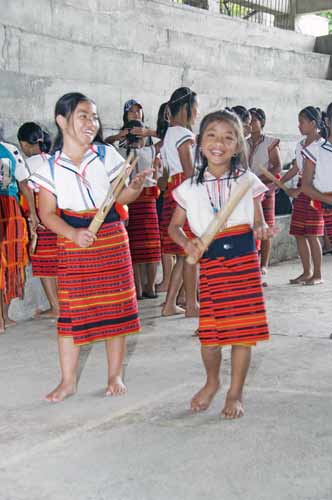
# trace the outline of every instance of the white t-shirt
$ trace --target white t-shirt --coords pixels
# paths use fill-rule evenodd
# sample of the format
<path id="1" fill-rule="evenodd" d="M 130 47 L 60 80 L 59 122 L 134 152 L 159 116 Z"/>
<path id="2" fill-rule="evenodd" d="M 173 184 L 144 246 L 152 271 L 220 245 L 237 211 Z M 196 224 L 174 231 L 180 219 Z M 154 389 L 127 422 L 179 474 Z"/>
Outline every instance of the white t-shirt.
<path id="1" fill-rule="evenodd" d="M 167 129 L 166 134 L 164 138 L 163 145 L 161 149 L 161 155 L 163 164 L 168 170 L 170 176 L 184 172 L 182 167 L 179 155 L 178 148 L 187 141 L 190 141 L 193 146 L 195 143 L 195 137 L 194 133 L 190 130 L 184 127 L 180 126 L 172 126 Z"/>
<path id="2" fill-rule="evenodd" d="M 320 139 L 302 150 L 302 155 L 310 160 L 314 163 L 315 167 L 315 171 L 313 180 L 313 184 L 315 188 L 319 191 L 323 193 L 328 193 L 332 192 L 332 143 L 329 142 L 323 139 Z"/>
<path id="3" fill-rule="evenodd" d="M 26 161 L 27 167 L 30 173 L 30 176 L 36 172 L 43 166 L 45 161 L 47 161 L 50 156 L 50 155 L 43 153 L 35 155 L 34 155 L 30 157 L 26 158 Z M 33 189 L 33 190 L 37 192 L 39 191 L 39 187 L 35 184 L 33 182 L 29 182 L 29 187 Z"/>
<path id="4" fill-rule="evenodd" d="M 267 189 L 257 176 L 248 170 L 242 173 L 229 179 L 229 174 L 226 174 L 220 178 L 216 178 L 206 171 L 204 175 L 204 182 L 197 184 L 196 178 L 189 178 L 171 192 L 175 200 L 186 212 L 187 219 L 191 230 L 196 236 L 200 237 L 204 232 L 214 216 L 215 210 L 219 210 L 224 206 L 235 187 L 249 177 L 253 182 L 251 189 L 245 194 L 231 215 L 227 222 L 226 227 L 248 224 L 253 228 L 254 220 L 254 206 L 253 199 L 263 194 Z"/>
<path id="5" fill-rule="evenodd" d="M 297 167 L 299 168 L 299 172 L 301 176 L 302 175 L 304 166 L 304 161 L 303 150 L 305 147 L 305 139 L 303 139 L 297 143 L 295 151 Z M 320 138 L 316 141 L 315 141 L 308 146 L 309 147 L 318 143 L 325 142 L 325 140 L 321 138 Z"/>
<path id="6" fill-rule="evenodd" d="M 143 171 L 148 169 L 152 169 L 153 165 L 156 155 L 156 150 L 154 145 L 130 150 L 134 153 L 134 158 L 138 157 L 137 163 L 131 175 L 131 180 L 139 173 Z M 153 171 L 145 180 L 144 187 L 151 187 L 157 185 L 153 179 Z"/>
<path id="7" fill-rule="evenodd" d="M 39 186 L 49 191 L 57 197 L 57 206 L 62 209 L 67 209 L 79 212 L 81 211 L 99 208 L 104 200 L 108 191 L 109 183 L 113 181 L 118 174 L 124 162 L 119 153 L 111 146 L 93 144 L 86 153 L 80 166 L 78 167 L 65 155 L 59 151 L 52 158 L 51 162 L 45 159 L 39 169 L 35 173 L 31 175 L 30 180 Z M 53 167 L 49 164 L 52 163 Z"/>
<path id="8" fill-rule="evenodd" d="M 14 157 L 16 161 L 16 163 L 14 167 L 14 176 L 16 180 L 16 181 L 20 182 L 28 178 L 30 173 L 24 160 L 18 148 L 14 145 L 10 143 L 7 143 L 2 141 L 1 144 L 3 144 Z"/>
<path id="9" fill-rule="evenodd" d="M 271 166 L 269 158 L 269 152 L 280 144 L 280 140 L 271 136 L 263 135 L 258 143 L 254 146 L 251 138 L 248 139 L 249 153 L 249 164 L 251 171 L 257 175 L 261 175 L 259 168 L 263 167 L 269 170 Z"/>

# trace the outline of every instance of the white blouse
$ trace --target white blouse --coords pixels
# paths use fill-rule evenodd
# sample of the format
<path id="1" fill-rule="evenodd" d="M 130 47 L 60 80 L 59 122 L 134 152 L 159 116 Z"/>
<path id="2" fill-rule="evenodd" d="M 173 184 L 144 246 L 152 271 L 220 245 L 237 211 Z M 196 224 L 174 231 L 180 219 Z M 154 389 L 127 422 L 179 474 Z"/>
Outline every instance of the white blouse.
<path id="1" fill-rule="evenodd" d="M 302 150 L 302 154 L 304 158 L 307 158 L 313 162 L 315 166 L 315 171 L 313 180 L 313 184 L 315 188 L 319 191 L 323 193 L 328 193 L 332 192 L 332 143 L 329 142 L 323 139 L 320 139 Z"/>
<path id="2" fill-rule="evenodd" d="M 138 157 L 138 160 L 131 176 L 131 180 L 139 173 L 145 170 L 153 168 L 153 163 L 155 159 L 156 155 L 156 150 L 154 146 L 151 146 L 144 147 L 142 148 L 132 149 L 135 158 Z M 157 185 L 153 178 L 153 171 L 145 180 L 144 187 L 151 187 Z"/>
<path id="3" fill-rule="evenodd" d="M 256 145 L 253 145 L 253 142 L 251 138 L 248 139 L 249 153 L 249 164 L 251 171 L 257 175 L 261 175 L 259 169 L 263 167 L 269 170 L 271 167 L 269 157 L 269 152 L 280 144 L 280 140 L 271 136 L 263 135 L 260 140 Z"/>
<path id="4" fill-rule="evenodd" d="M 171 192 L 175 200 L 185 211 L 190 228 L 195 235 L 199 237 L 203 234 L 211 220 L 213 219 L 215 211 L 219 210 L 224 206 L 235 187 L 249 177 L 253 182 L 251 189 L 245 194 L 227 221 L 226 227 L 248 224 L 253 228 L 254 220 L 254 206 L 253 199 L 261 195 L 268 190 L 256 175 L 248 170 L 244 172 L 238 171 L 238 175 L 229 178 L 229 174 L 224 175 L 220 178 L 216 178 L 206 171 L 204 175 L 204 182 L 197 184 L 196 178 L 189 178 Z"/>
<path id="5" fill-rule="evenodd" d="M 193 147 L 195 143 L 195 137 L 194 133 L 190 130 L 184 127 L 180 126 L 170 126 L 167 130 L 163 143 L 161 150 L 161 154 L 163 165 L 168 169 L 170 177 L 171 176 L 184 172 L 183 171 L 179 155 L 178 148 L 187 141 L 191 142 Z M 194 152 L 192 147 L 192 149 L 192 155 Z"/>
<path id="6" fill-rule="evenodd" d="M 108 191 L 109 185 L 117 176 L 124 162 L 123 158 L 120 155 L 113 147 L 99 144 L 93 144 L 86 153 L 79 168 L 64 154 L 60 151 L 56 152 L 54 156 L 48 159 L 44 159 L 43 163 L 37 171 L 31 175 L 30 180 L 37 185 L 47 190 L 56 196 L 57 200 L 57 206 L 62 209 L 67 209 L 79 212 L 92 209 L 99 208 L 104 200 Z"/>

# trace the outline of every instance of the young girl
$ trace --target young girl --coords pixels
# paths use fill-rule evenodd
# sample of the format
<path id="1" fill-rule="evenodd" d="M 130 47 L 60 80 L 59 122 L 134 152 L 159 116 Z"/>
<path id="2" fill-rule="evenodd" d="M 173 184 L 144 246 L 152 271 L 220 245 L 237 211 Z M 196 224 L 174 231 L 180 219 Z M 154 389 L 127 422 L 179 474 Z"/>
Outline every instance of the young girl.
<path id="1" fill-rule="evenodd" d="M 178 204 L 170 224 L 169 233 L 173 240 L 184 249 L 187 254 L 197 258 L 202 257 L 200 261 L 200 307 L 199 336 L 201 343 L 201 354 L 206 373 L 206 382 L 202 389 L 192 398 L 191 407 L 194 411 L 206 410 L 219 388 L 219 375 L 221 360 L 221 346 L 232 345 L 232 359 L 231 382 L 222 413 L 226 418 L 232 419 L 243 416 L 242 392 L 250 362 L 251 348 L 258 341 L 267 340 L 269 336 L 262 289 L 260 272 L 254 238 L 266 239 L 271 231 L 265 223 L 260 200 L 267 187 L 246 167 L 245 145 L 241 123 L 236 115 L 226 110 L 208 114 L 202 121 L 198 138 L 196 160 L 200 166 L 194 178 L 188 179 L 172 192 Z M 204 254 L 200 237 L 206 229 L 215 212 L 222 209 L 234 187 L 249 178 L 253 181 L 252 187 L 240 202 L 228 220 L 226 229 L 219 233 Z M 186 218 L 196 238 L 192 240 L 187 237 L 183 230 Z"/>
<path id="2" fill-rule="evenodd" d="M 119 132 L 112 136 L 107 137 L 105 141 L 110 144 L 119 143 L 118 146 L 119 148 L 127 146 L 127 136 L 129 132 L 128 125 L 128 121 L 136 120 L 144 122 L 144 115 L 143 108 L 140 102 L 135 99 L 130 99 L 125 102 L 123 110 L 123 125 Z M 152 145 L 151 136 L 156 137 L 156 131 L 145 126 L 143 127 L 138 127 L 131 131 L 133 135 L 138 135 L 142 137 L 148 138 L 148 145 Z"/>
<path id="3" fill-rule="evenodd" d="M 41 317 L 52 318 L 57 318 L 59 313 L 56 278 L 57 274 L 57 235 L 39 224 L 37 228 L 37 234 L 38 238 L 35 253 L 30 256 L 32 267 L 33 276 L 40 277 L 42 285 L 51 308 L 37 315 Z M 37 124 L 33 122 L 26 122 L 19 128 L 17 136 L 22 150 L 27 157 L 26 162 L 31 174 L 35 173 L 51 155 L 48 155 L 51 145 L 50 135 Z M 35 191 L 35 204 L 38 210 L 39 203 L 38 198 L 38 190 Z"/>
<path id="4" fill-rule="evenodd" d="M 42 221 L 50 230 L 58 235 L 58 290 L 60 313 L 58 324 L 59 353 L 62 376 L 60 384 L 46 397 L 49 402 L 59 402 L 76 392 L 76 375 L 80 346 L 92 342 L 105 340 L 108 365 L 108 381 L 106 395 L 121 395 L 127 390 L 122 380 L 122 364 L 125 353 L 125 336 L 140 331 L 136 297 L 127 234 L 116 210 L 112 208 L 95 237 L 88 227 L 97 210 L 105 198 L 109 184 L 116 178 L 123 163 L 122 157 L 111 147 L 101 144 L 101 138 L 98 134 L 100 124 L 95 103 L 81 93 L 69 93 L 60 98 L 55 107 L 55 119 L 58 132 L 54 147 L 56 152 L 31 178 L 40 188 L 40 212 Z M 138 174 L 128 187 L 124 189 L 118 199 L 119 204 L 127 204 L 136 199 L 142 189 L 145 177 L 151 171 Z"/>
<path id="5" fill-rule="evenodd" d="M 131 255 L 134 268 L 136 291 L 138 299 L 146 298 L 151 299 L 158 297 L 155 290 L 155 282 L 157 270 L 157 266 L 161 259 L 159 227 L 156 202 L 159 194 L 159 190 L 156 184 L 157 171 L 149 177 L 145 179 L 143 190 L 138 199 L 129 206 L 129 221 L 127 226 Z M 153 146 L 145 146 L 145 138 L 141 136 L 136 136 L 130 133 L 128 136 L 128 148 L 127 153 L 133 153 L 138 160 L 130 179 L 134 179 L 137 174 L 147 169 L 151 169 L 153 165 L 160 148 L 161 142 Z M 128 122 L 129 128 L 143 128 L 144 124 L 141 121 L 133 120 Z"/>
<path id="6" fill-rule="evenodd" d="M 39 223 L 34 204 L 32 192 L 28 186 L 29 171 L 20 153 L 16 147 L 8 143 L 0 142 L 0 333 L 4 332 L 5 328 L 16 323 L 8 318 L 8 309 L 12 299 L 23 296 L 25 276 L 25 267 L 28 262 L 28 256 L 27 249 L 28 237 L 26 223 L 21 213 L 19 203 L 19 189 L 24 196 L 28 204 L 31 226 L 34 230 Z"/>
<path id="7" fill-rule="evenodd" d="M 299 112 L 299 129 L 304 138 L 296 145 L 296 160 L 290 169 L 282 178 L 282 182 L 286 182 L 293 178 L 295 175 L 299 174 L 299 181 L 296 189 L 289 189 L 289 193 L 294 199 L 292 216 L 291 221 L 290 234 L 295 236 L 299 255 L 302 263 L 303 269 L 302 273 L 298 276 L 290 280 L 290 284 L 304 284 L 308 285 L 321 283 L 321 269 L 322 255 L 319 237 L 323 235 L 324 231 L 324 221 L 321 213 L 311 206 L 311 199 L 302 192 L 301 186 L 304 173 L 304 165 L 303 150 L 312 144 L 324 142 L 319 133 L 322 123 L 320 111 L 316 108 L 312 106 L 308 106 Z"/>
<path id="8" fill-rule="evenodd" d="M 305 159 L 304 164 L 304 169 L 302 179 L 302 191 L 313 200 L 318 200 L 314 204 L 315 208 L 324 218 L 327 237 L 331 238 L 332 224 L 332 177 L 331 173 L 332 151 L 332 103 L 327 107 L 326 118 L 326 123 L 328 130 L 328 136 L 326 140 L 321 140 L 311 144 L 307 147 L 303 149 L 302 153 Z M 323 281 L 318 278 L 317 281 L 312 276 L 312 285 Z"/>
<path id="9" fill-rule="evenodd" d="M 269 180 L 265 178 L 259 171 L 260 166 L 268 169 L 273 175 L 277 176 L 281 170 L 281 161 L 279 147 L 280 140 L 263 133 L 266 120 L 265 112 L 259 108 L 251 108 L 249 111 L 251 115 L 251 135 L 247 142 L 250 148 L 249 155 L 249 165 L 253 173 L 257 175 L 268 188 L 262 203 L 264 217 L 267 224 L 272 228 L 275 226 L 275 185 Z M 261 269 L 262 275 L 266 275 L 272 246 L 272 237 L 261 242 Z M 264 285 L 267 286 L 267 283 L 264 279 Z"/>
<path id="10" fill-rule="evenodd" d="M 172 272 L 165 303 L 162 310 L 162 316 L 168 316 L 185 312 L 182 308 L 176 305 L 176 300 L 183 280 L 186 302 L 185 313 L 187 317 L 194 317 L 199 315 L 199 306 L 197 302 L 197 266 L 192 266 L 185 262 L 183 248 L 173 242 L 168 235 L 168 226 L 176 205 L 171 193 L 185 178 L 193 176 L 193 147 L 195 143 L 195 136 L 191 129 L 195 122 L 198 115 L 198 103 L 196 93 L 186 87 L 181 87 L 173 93 L 168 104 L 170 119 L 170 126 L 167 130 L 161 150 L 162 162 L 168 167 L 169 175 L 167 190 L 164 195 L 164 203 L 161 222 L 161 241 L 163 253 L 177 256 L 177 260 Z"/>

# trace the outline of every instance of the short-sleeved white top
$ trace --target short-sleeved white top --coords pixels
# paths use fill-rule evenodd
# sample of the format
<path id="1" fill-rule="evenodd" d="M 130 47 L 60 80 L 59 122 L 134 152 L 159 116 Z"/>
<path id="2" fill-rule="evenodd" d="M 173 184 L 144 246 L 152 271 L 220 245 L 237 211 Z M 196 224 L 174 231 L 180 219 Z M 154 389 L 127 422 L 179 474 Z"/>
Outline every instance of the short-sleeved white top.
<path id="1" fill-rule="evenodd" d="M 78 167 L 64 154 L 59 151 L 50 159 L 45 159 L 39 169 L 35 173 L 31 175 L 30 180 L 39 186 L 49 191 L 57 197 L 57 206 L 62 209 L 67 209 L 79 212 L 81 211 L 99 208 L 104 200 L 108 191 L 109 183 L 113 181 L 118 174 L 120 169 L 124 162 L 123 158 L 120 155 L 112 146 L 93 144 L 86 153 L 80 166 Z"/>
<path id="2" fill-rule="evenodd" d="M 247 141 L 249 148 L 249 165 L 252 172 L 259 176 L 260 174 L 259 168 L 263 167 L 269 170 L 271 166 L 269 158 L 269 152 L 280 144 L 280 140 L 271 136 L 263 135 L 258 143 L 254 146 L 251 137 Z"/>
<path id="3" fill-rule="evenodd" d="M 26 158 L 26 164 L 30 174 L 30 176 L 36 172 L 43 166 L 45 161 L 47 161 L 50 156 L 50 155 L 43 153 L 35 155 L 34 155 L 30 157 Z M 37 185 L 32 182 L 29 182 L 29 186 L 35 191 L 39 191 L 39 189 Z"/>
<path id="4" fill-rule="evenodd" d="M 295 150 L 296 159 L 297 167 L 298 165 L 300 175 L 302 175 L 304 166 L 304 161 L 303 150 L 305 147 L 305 138 L 303 139 L 297 143 Z M 321 138 L 317 139 L 319 140 L 312 142 L 308 147 L 317 143 L 325 142 L 325 140 Z"/>
<path id="5" fill-rule="evenodd" d="M 13 156 L 15 158 L 16 162 L 14 170 L 14 176 L 16 180 L 16 181 L 20 182 L 28 178 L 30 173 L 24 160 L 18 148 L 14 145 L 10 143 L 2 142 L 1 142 L 8 150 Z"/>
<path id="6" fill-rule="evenodd" d="M 143 171 L 148 169 L 152 169 L 153 165 L 156 155 L 156 148 L 152 145 L 141 148 L 133 149 L 135 159 L 137 156 L 138 158 L 137 163 L 131 176 L 131 180 L 139 173 Z M 151 175 L 146 178 L 144 183 L 144 187 L 151 187 L 155 185 L 155 181 L 153 179 L 153 171 Z"/>
<path id="7" fill-rule="evenodd" d="M 186 212 L 187 219 L 191 230 L 196 236 L 200 237 L 204 232 L 210 222 L 214 217 L 215 209 L 219 210 L 224 206 L 235 187 L 249 177 L 253 182 L 251 189 L 245 194 L 227 221 L 226 228 L 237 225 L 248 224 L 253 228 L 254 220 L 254 206 L 253 199 L 263 194 L 267 189 L 257 176 L 248 170 L 246 171 L 238 171 L 236 176 L 229 178 L 229 174 L 224 174 L 221 178 L 217 178 L 205 171 L 203 183 L 197 183 L 195 178 L 189 178 L 171 192 L 175 200 Z"/>
<path id="8" fill-rule="evenodd" d="M 315 188 L 319 191 L 323 193 L 328 193 L 332 192 L 332 143 L 329 142 L 323 139 L 320 139 L 302 150 L 302 155 L 310 160 L 314 163 L 315 167 L 315 171 L 313 180 L 313 184 Z"/>
<path id="9" fill-rule="evenodd" d="M 193 146 L 195 143 L 195 137 L 194 133 L 190 130 L 184 127 L 180 126 L 172 126 L 167 129 L 166 134 L 164 138 L 163 145 L 161 149 L 161 155 L 163 164 L 168 170 L 170 176 L 183 172 L 183 170 L 180 159 L 179 155 L 178 148 L 187 141 L 190 141 Z"/>

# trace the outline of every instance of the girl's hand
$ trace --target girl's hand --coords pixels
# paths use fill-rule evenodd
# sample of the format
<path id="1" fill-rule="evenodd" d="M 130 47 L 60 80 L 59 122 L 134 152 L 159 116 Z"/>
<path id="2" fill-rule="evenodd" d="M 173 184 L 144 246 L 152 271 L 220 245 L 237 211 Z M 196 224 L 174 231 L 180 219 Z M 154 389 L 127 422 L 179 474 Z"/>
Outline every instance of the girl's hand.
<path id="1" fill-rule="evenodd" d="M 301 192 L 301 190 L 297 188 L 289 188 L 287 191 L 287 193 L 290 197 L 295 198 L 297 198 Z"/>
<path id="2" fill-rule="evenodd" d="M 188 238 L 184 246 L 184 251 L 185 251 L 187 255 L 191 257 L 197 261 L 201 258 L 206 249 L 202 242 L 199 238 L 191 239 Z"/>
<path id="3" fill-rule="evenodd" d="M 122 138 L 128 135 L 129 131 L 126 127 L 125 129 L 121 130 L 120 131 L 118 135 L 120 139 L 121 138 Z"/>
<path id="4" fill-rule="evenodd" d="M 279 233 L 279 228 L 275 227 L 271 227 L 265 224 L 266 225 L 259 225 L 254 227 L 254 235 L 255 239 L 260 240 L 266 240 L 272 238 L 278 231 Z"/>
<path id="5" fill-rule="evenodd" d="M 148 135 L 148 129 L 141 127 L 133 127 L 130 131 L 131 134 L 140 137 L 147 137 Z"/>
<path id="6" fill-rule="evenodd" d="M 90 247 L 94 242 L 96 240 L 96 236 L 92 232 L 87 229 L 84 228 L 80 229 L 74 229 L 73 227 L 72 241 L 77 244 L 77 246 L 84 248 Z"/>
<path id="7" fill-rule="evenodd" d="M 146 169 L 135 176 L 133 180 L 131 182 L 128 187 L 133 190 L 136 191 L 140 192 L 142 190 L 146 177 L 151 176 L 153 173 L 153 169 Z"/>
<path id="8" fill-rule="evenodd" d="M 35 233 L 38 227 L 38 226 L 42 225 L 40 223 L 40 221 L 36 213 L 30 213 L 28 220 L 29 224 L 30 230 L 32 233 Z"/>

